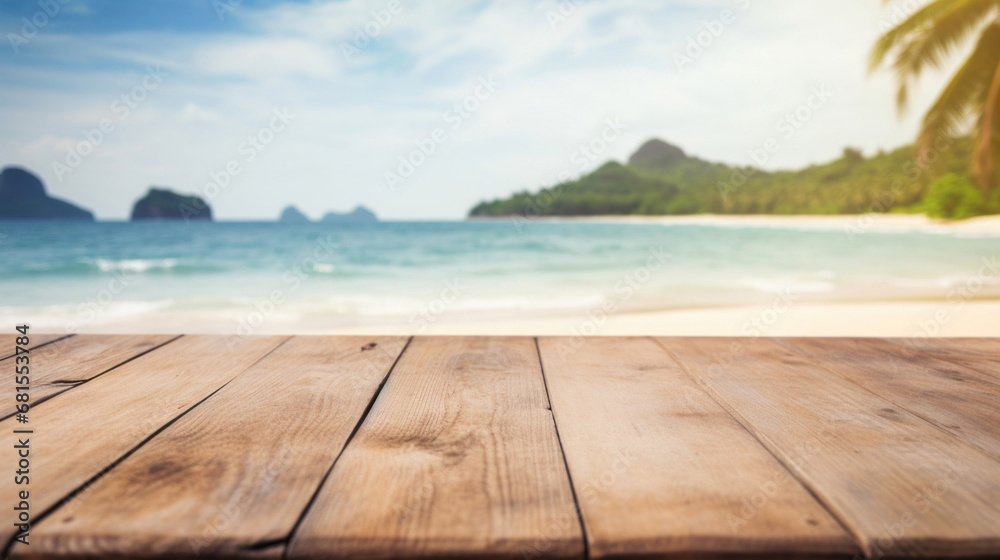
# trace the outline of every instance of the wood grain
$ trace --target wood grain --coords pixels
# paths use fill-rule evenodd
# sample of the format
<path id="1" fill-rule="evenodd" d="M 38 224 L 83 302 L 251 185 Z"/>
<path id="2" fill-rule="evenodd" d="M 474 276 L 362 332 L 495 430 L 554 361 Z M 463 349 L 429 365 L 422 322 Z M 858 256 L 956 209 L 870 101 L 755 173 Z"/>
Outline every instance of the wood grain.
<path id="1" fill-rule="evenodd" d="M 57 510 L 33 531 L 31 545 L 17 550 L 19 558 L 70 556 L 110 557 L 181 556 L 237 557 L 276 542 L 279 552 L 296 522 L 406 343 L 402 337 L 296 337 L 282 345 L 161 433 L 101 479 L 73 503 L 72 511 Z"/>
<path id="2" fill-rule="evenodd" d="M 186 336 L 170 344 L 152 351 L 81 386 L 57 396 L 31 409 L 29 425 L 15 424 L 13 417 L 0 423 L 6 449 L 11 449 L 16 441 L 13 429 L 30 428 L 36 432 L 29 436 L 31 443 L 31 506 L 36 518 L 113 464 L 163 427 L 231 380 L 284 341 L 286 337 L 257 337 L 231 338 L 219 336 Z M 13 476 L 0 477 L 0 495 L 15 496 L 17 491 L 26 489 L 15 485 Z M 2 525 L 0 533 L 6 541 L 14 537 L 16 529 L 10 523 Z M 31 547 L 16 543 L 14 550 Z"/>
<path id="3" fill-rule="evenodd" d="M 881 339 L 840 339 L 835 345 L 824 339 L 797 338 L 778 341 L 802 352 L 811 361 L 869 390 L 932 423 L 944 430 L 971 443 L 1000 461 L 1000 381 L 987 374 L 922 353 L 901 353 L 898 346 Z"/>
<path id="4" fill-rule="evenodd" d="M 539 343 L 543 367 L 562 444 L 586 526 L 591 558 L 688 554 L 709 555 L 725 553 L 788 554 L 856 553 L 854 541 L 820 503 L 751 435 L 685 373 L 656 343 L 647 338 L 540 338 Z"/>
<path id="5" fill-rule="evenodd" d="M 941 338 L 909 339 L 892 338 L 883 340 L 899 347 L 903 354 L 929 356 L 977 370 L 994 378 L 1000 380 L 1000 338 Z"/>
<path id="6" fill-rule="evenodd" d="M 582 557 L 583 551 L 581 530 L 545 392 L 534 341 L 529 338 L 442 337 L 414 339 L 394 369 L 363 425 L 338 461 L 289 545 L 288 558 L 401 558 L 464 557 L 521 559 L 537 550 L 547 558 Z"/>
<path id="7" fill-rule="evenodd" d="M 984 555 L 1000 553 L 1000 464 L 977 448 L 884 399 L 824 369 L 797 352 L 765 339 L 739 339 L 740 352 L 732 352 L 733 339 L 697 339 L 665 338 L 658 341 L 713 393 L 828 506 L 861 542 L 866 553 L 876 556 L 921 556 Z"/>
<path id="8" fill-rule="evenodd" d="M 32 406 L 36 405 L 83 382 L 93 378 L 125 362 L 166 343 L 178 337 L 166 335 L 76 335 L 47 344 L 30 353 L 30 393 Z M 15 399 L 16 389 L 14 384 L 5 384 L 0 392 L 0 420 L 15 413 Z"/>
<path id="9" fill-rule="evenodd" d="M 28 350 L 38 348 L 51 343 L 55 341 L 65 339 L 74 336 L 69 334 L 31 334 L 29 329 L 29 341 Z M 22 335 L 16 334 L 5 334 L 0 335 L 0 360 L 5 360 L 15 355 L 16 351 L 15 349 L 16 339 Z"/>

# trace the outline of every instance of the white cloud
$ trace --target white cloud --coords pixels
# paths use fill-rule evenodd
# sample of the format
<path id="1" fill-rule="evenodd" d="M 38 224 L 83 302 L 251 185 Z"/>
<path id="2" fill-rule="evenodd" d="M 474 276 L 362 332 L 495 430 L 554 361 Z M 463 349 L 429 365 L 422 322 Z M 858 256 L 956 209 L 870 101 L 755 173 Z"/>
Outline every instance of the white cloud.
<path id="1" fill-rule="evenodd" d="M 195 69 L 204 73 L 217 76 L 235 76 L 258 80 L 279 76 L 301 76 L 323 78 L 330 78 L 336 75 L 339 63 L 328 46 L 314 44 L 301 40 L 281 38 L 272 38 L 252 39 L 237 38 L 224 42 L 217 42 L 201 46 L 196 52 L 192 61 Z"/>
<path id="2" fill-rule="evenodd" d="M 191 124 L 214 124 L 219 123 L 222 119 L 218 113 L 200 106 L 196 103 L 192 101 L 187 103 L 181 112 L 180 117 L 183 122 Z"/>
<path id="3" fill-rule="evenodd" d="M 272 108 L 289 107 L 297 119 L 211 203 L 222 218 L 272 218 L 289 202 L 319 213 L 363 203 L 392 218 L 459 218 L 478 200 L 548 183 L 567 164 L 570 154 L 599 131 L 603 119 L 620 117 L 628 127 L 624 137 L 609 148 L 606 156 L 624 160 L 646 137 L 660 136 L 703 158 L 739 163 L 774 130 L 776 120 L 802 103 L 812 86 L 826 85 L 837 94 L 767 165 L 786 168 L 835 157 L 845 144 L 870 150 L 910 142 L 920 113 L 941 86 L 941 75 L 927 76 L 912 113 L 899 122 L 894 111 L 891 75 L 866 76 L 867 53 L 888 10 L 868 0 L 844 0 L 802 3 L 754 0 L 742 11 L 736 1 L 662 3 L 651 0 L 596 0 L 582 3 L 553 28 L 551 14 L 561 3 L 524 0 L 482 3 L 474 8 L 457 0 L 418 4 L 403 0 L 403 10 L 385 21 L 386 0 L 281 4 L 259 12 L 241 5 L 228 31 L 210 34 L 47 35 L 32 46 L 60 61 L 69 53 L 81 63 L 65 67 L 0 66 L 19 85 L 0 88 L 0 143 L 14 146 L 16 161 L 40 172 L 53 189 L 96 210 L 100 217 L 125 217 L 129 204 L 152 183 L 193 191 L 237 154 L 240 143 L 264 126 Z M 50 161 L 109 112 L 109 104 L 140 81 L 148 64 L 160 64 L 171 73 L 85 163 L 62 183 L 55 183 Z M 420 138 L 445 125 L 443 113 L 472 92 L 479 76 L 494 75 L 499 87 L 397 192 L 388 192 L 382 175 Z M 672 58 L 726 6 L 736 10 L 736 19 L 681 73 Z M 345 61 L 340 46 L 380 17 L 380 31 L 352 62 Z"/>

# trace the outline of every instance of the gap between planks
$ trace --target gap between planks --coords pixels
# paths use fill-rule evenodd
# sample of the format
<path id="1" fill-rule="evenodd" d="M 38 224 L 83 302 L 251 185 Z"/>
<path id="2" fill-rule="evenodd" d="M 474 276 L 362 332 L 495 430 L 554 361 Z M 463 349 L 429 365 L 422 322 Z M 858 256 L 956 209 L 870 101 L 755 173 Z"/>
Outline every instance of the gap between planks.
<path id="1" fill-rule="evenodd" d="M 276 350 L 292 337 L 285 337 L 278 341 L 278 337 L 266 337 L 277 342 L 266 351 L 260 355 L 249 365 L 202 397 L 193 399 L 193 404 L 189 405 L 180 413 L 166 419 L 165 423 L 152 430 L 136 443 L 129 446 L 102 467 L 83 473 L 75 473 L 74 479 L 81 481 L 69 488 L 56 498 L 44 497 L 40 506 L 42 513 L 32 519 L 32 525 L 39 525 L 47 518 L 82 492 L 89 488 L 160 433 L 227 385 L 243 371 Z M 1 533 L 6 541 L 1 556 L 5 559 L 10 557 L 16 541 L 17 532 L 8 529 Z M 67 395 L 73 397 L 82 395 L 81 391 L 66 391 L 56 396 Z M 45 409 L 46 413 L 52 407 L 51 403 Z M 104 376 L 97 378 L 104 382 Z M 67 485 L 65 479 L 62 485 Z M 183 338 L 179 337 L 171 340 Z"/>
<path id="2" fill-rule="evenodd" d="M 310 498 L 287 537 L 282 539 L 257 543 L 249 550 L 254 550 L 282 546 L 283 555 L 287 555 L 287 545 L 295 535 L 296 531 L 314 503 L 324 484 L 337 465 L 338 460 L 351 443 L 361 426 L 367 419 L 372 408 L 399 362 L 407 351 L 413 338 L 410 337 L 374 392 L 366 408 Z M 780 463 L 786 463 L 747 426 L 751 424 L 723 399 L 691 373 L 686 364 L 665 346 L 660 339 L 646 336 L 662 350 L 664 360 L 676 362 L 681 368 L 707 396 L 722 407 L 739 425 Z M 566 475 L 569 479 L 570 485 L 583 539 L 584 548 L 588 546 L 589 537 L 577 494 L 577 486 L 573 482 L 557 420 L 553 412 L 548 376 L 545 369 L 537 337 L 531 337 L 536 349 L 539 369 L 541 374 L 549 409 Z M 198 407 L 226 386 L 227 382 L 170 421 L 111 464 L 78 489 L 68 495 L 43 513 L 35 522 L 40 522 L 53 511 L 65 502 L 73 498 L 79 490 L 87 487 L 95 481 L 109 472 L 135 452 L 180 419 Z M 801 478 L 797 469 L 789 468 L 788 472 L 811 493 L 833 518 L 837 520 L 854 538 L 860 541 L 861 537 L 849 529 L 842 518 L 825 501 L 815 494 L 811 485 Z M 590 558 L 589 550 L 585 548 L 583 558 Z M 881 398 L 886 398 L 863 387 L 859 387 Z M 44 343 L 50 345 L 55 340 Z M 269 352 L 274 352 L 281 344 Z M 830 373 L 842 377 L 834 371 Z M 935 422 L 927 422 L 933 426 Z M 605 364 L 610 367 L 615 364 Z"/>
<path id="3" fill-rule="evenodd" d="M 841 528 L 849 535 L 861 551 L 865 550 L 865 541 L 862 535 L 855 531 L 847 520 L 830 506 L 828 502 L 817 491 L 813 484 L 803 478 L 799 472 L 789 464 L 751 428 L 751 423 L 700 378 L 692 373 L 687 364 L 664 344 L 661 337 L 649 336 L 649 340 L 662 349 L 666 357 L 674 361 L 697 386 L 711 399 L 715 402 L 752 438 L 786 470 L 793 479 L 797 481 Z M 860 557 L 855 553 L 854 558 Z"/>

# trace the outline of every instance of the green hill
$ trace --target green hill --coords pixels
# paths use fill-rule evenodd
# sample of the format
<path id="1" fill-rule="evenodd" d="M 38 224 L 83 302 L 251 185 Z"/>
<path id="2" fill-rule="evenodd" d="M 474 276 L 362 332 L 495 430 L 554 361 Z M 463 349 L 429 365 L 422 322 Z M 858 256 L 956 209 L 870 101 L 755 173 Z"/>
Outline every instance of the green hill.
<path id="1" fill-rule="evenodd" d="M 506 198 L 478 204 L 470 212 L 470 216 L 542 215 L 555 216 L 614 215 L 669 215 L 707 213 L 730 214 L 849 214 L 869 212 L 926 212 L 943 217 L 961 217 L 1000 212 L 1000 189 L 994 188 L 989 199 L 985 199 L 966 178 L 970 162 L 971 140 L 959 140 L 939 151 L 933 161 L 921 170 L 916 166 L 913 148 L 909 146 L 865 158 L 859 151 L 847 148 L 840 159 L 794 171 L 771 172 L 710 162 L 686 155 L 680 148 L 656 139 L 647 142 L 632 155 L 627 164 L 608 162 L 590 174 L 534 193 L 523 191 Z"/>

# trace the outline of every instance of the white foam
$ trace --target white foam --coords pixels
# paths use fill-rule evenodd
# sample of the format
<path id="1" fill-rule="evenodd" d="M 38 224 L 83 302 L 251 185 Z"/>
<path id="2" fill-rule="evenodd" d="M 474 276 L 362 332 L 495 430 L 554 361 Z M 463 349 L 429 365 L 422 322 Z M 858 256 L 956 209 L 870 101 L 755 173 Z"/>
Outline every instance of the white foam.
<path id="1" fill-rule="evenodd" d="M 179 263 L 178 259 L 171 258 L 161 259 L 125 259 L 116 261 L 98 258 L 93 262 L 101 272 L 113 272 L 117 271 L 128 272 L 143 273 L 155 269 L 160 269 L 167 270 L 175 268 Z"/>

